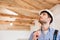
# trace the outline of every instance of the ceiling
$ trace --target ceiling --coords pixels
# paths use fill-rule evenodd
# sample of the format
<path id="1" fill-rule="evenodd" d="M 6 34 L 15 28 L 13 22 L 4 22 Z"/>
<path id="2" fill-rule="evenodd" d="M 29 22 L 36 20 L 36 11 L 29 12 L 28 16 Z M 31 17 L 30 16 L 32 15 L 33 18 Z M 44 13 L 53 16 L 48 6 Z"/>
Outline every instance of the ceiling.
<path id="1" fill-rule="evenodd" d="M 60 4 L 60 0 L 0 0 L 0 17 L 1 21 L 0 19 L 0 24 L 4 25 L 3 24 L 5 25 L 6 24 L 14 25 L 11 27 L 7 27 L 9 26 L 3 27 L 1 25 L 0 29 L 2 30 L 6 29 L 7 30 L 11 29 L 12 30 L 22 30 L 20 29 L 25 30 L 30 30 L 30 25 L 34 25 L 34 23 L 32 23 L 34 20 L 39 19 L 39 15 L 38 14 L 40 10 L 45 9 L 50 9 L 56 5 L 56 4 Z M 12 21 L 12 19 L 11 20 L 7 20 L 10 18 L 11 18 L 16 18 L 14 20 L 16 21 Z M 5 18 L 1 19 L 1 17 L 5 17 L 6 20 L 3 19 Z M 12 13 L 12 14 L 11 15 L 11 13 Z M 16 14 L 18 15 L 15 15 Z M 8 17 L 9 17 L 9 18 L 8 18 Z"/>

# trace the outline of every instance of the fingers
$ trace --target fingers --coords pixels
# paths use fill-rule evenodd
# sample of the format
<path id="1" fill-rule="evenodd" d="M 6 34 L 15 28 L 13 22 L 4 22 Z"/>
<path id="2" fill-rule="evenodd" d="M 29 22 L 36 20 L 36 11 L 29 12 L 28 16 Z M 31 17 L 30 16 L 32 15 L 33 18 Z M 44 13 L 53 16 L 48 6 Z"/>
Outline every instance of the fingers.
<path id="1" fill-rule="evenodd" d="M 34 32 L 33 36 L 33 40 L 37 40 L 40 35 L 40 31 L 35 31 L 37 32 Z"/>
<path id="2" fill-rule="evenodd" d="M 34 35 L 33 40 L 37 40 L 39 38 L 35 36 Z"/>

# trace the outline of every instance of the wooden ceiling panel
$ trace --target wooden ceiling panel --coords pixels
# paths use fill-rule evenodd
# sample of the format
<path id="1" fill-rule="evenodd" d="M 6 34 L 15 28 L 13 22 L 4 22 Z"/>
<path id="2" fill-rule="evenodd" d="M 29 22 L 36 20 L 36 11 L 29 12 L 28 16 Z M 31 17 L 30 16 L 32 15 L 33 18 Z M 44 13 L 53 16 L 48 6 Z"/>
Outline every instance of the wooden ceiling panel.
<path id="1" fill-rule="evenodd" d="M 32 9 L 36 10 L 37 9 L 32 6 L 21 0 L 16 1 L 18 0 L 15 0 L 15 1 L 19 7 L 21 7 L 27 9 Z"/>
<path id="2" fill-rule="evenodd" d="M 19 22 L 18 23 L 17 22 L 12 22 L 13 23 L 13 25 L 10 25 L 11 22 L 8 22 L 8 21 L 2 21 L 0 20 L 0 30 L 30 30 L 30 24 L 26 24 L 26 23 L 20 24 Z M 26 24 L 26 25 L 25 24 Z"/>
<path id="3" fill-rule="evenodd" d="M 26 1 L 28 0 L 22 0 L 25 2 L 31 6 L 32 6 L 39 10 L 43 9 L 44 7 L 43 8 L 37 0 L 32 0 Z"/>
<path id="4" fill-rule="evenodd" d="M 0 30 L 5 30 L 3 29 L 8 30 L 30 30 L 30 25 L 34 24 L 33 25 L 35 24 L 31 23 L 35 20 L 38 20 L 39 18 L 39 11 L 42 9 L 49 9 L 56 5 L 57 4 L 59 4 L 60 2 L 60 0 L 0 0 L 0 9 L 3 8 L 5 8 L 14 12 L 18 14 L 19 15 L 12 15 L 1 13 L 0 12 L 0 17 L 8 17 L 13 18 L 13 17 L 17 19 L 14 21 L 9 21 L 5 20 L 7 21 L 0 20 L 0 24 L 2 24 L 2 26 L 5 24 L 11 25 L 9 24 L 12 23 L 13 23 L 13 26 L 8 26 L 10 27 L 6 26 L 6 27 L 1 27 L 0 25 Z"/>
<path id="5" fill-rule="evenodd" d="M 46 0 L 46 2 L 54 4 L 56 4 L 60 1 L 58 0 Z"/>
<path id="6" fill-rule="evenodd" d="M 30 26 L 24 26 L 26 25 L 22 26 L 15 26 L 17 25 L 14 26 L 6 29 L 9 30 L 27 30 L 25 31 L 29 30 L 30 32 Z"/>

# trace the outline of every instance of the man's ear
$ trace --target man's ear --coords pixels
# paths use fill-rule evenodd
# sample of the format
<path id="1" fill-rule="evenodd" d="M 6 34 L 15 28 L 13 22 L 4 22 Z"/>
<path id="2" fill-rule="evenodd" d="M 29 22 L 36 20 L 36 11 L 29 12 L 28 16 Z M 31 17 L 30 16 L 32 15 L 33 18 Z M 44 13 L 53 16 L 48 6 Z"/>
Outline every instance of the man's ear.
<path id="1" fill-rule="evenodd" d="M 47 22 L 50 22 L 51 20 L 50 16 L 47 20 Z"/>
<path id="2" fill-rule="evenodd" d="M 51 18 L 49 16 L 48 21 L 51 21 Z"/>

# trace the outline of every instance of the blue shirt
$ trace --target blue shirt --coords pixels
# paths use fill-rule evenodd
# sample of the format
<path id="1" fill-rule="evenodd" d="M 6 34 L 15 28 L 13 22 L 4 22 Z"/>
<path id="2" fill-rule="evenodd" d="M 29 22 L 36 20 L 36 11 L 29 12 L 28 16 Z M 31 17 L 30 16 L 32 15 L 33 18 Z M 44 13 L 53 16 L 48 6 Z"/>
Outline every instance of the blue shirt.
<path id="1" fill-rule="evenodd" d="M 38 38 L 38 40 L 53 40 L 53 37 L 55 29 L 51 28 L 49 28 L 47 34 L 44 34 L 42 31 L 41 34 Z M 60 40 L 60 32 L 58 32 L 57 36 L 57 40 Z M 29 40 L 32 40 L 33 36 L 33 32 L 30 36 Z"/>

